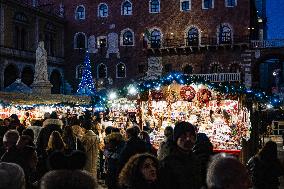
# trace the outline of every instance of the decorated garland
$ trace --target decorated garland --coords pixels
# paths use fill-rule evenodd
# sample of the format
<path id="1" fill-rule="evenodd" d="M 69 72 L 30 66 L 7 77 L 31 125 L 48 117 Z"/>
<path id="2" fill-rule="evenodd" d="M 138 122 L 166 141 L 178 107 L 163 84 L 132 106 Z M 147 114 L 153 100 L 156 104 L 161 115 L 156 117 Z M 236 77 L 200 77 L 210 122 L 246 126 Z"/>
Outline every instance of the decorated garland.
<path id="1" fill-rule="evenodd" d="M 198 93 L 198 98 L 197 98 L 200 104 L 203 105 L 201 104 L 206 104 L 208 107 L 208 104 L 212 96 L 211 92 L 207 89 L 200 89 Z"/>
<path id="2" fill-rule="evenodd" d="M 183 86 L 180 91 L 180 96 L 181 96 L 183 100 L 192 101 L 194 99 L 196 92 L 192 86 Z"/>

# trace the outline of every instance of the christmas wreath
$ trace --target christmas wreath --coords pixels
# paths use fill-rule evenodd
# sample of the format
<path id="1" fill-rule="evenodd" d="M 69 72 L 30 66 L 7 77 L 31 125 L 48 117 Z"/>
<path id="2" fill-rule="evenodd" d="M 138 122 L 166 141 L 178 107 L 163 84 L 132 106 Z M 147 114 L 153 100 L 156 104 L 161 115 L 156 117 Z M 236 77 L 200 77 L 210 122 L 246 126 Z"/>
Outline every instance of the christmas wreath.
<path id="1" fill-rule="evenodd" d="M 194 99 L 196 92 L 192 86 L 185 86 L 181 88 L 180 92 L 180 96 L 181 96 L 183 100 L 192 101 L 192 99 Z"/>
<path id="2" fill-rule="evenodd" d="M 200 89 L 198 93 L 198 100 L 201 104 L 205 103 L 207 106 L 212 96 L 211 92 L 207 89 Z"/>

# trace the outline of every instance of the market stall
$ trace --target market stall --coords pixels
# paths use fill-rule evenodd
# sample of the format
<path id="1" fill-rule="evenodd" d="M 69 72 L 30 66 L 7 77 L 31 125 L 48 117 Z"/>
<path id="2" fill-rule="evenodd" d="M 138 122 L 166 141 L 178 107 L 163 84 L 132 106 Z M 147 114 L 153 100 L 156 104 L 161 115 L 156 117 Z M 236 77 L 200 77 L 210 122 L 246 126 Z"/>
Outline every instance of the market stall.
<path id="1" fill-rule="evenodd" d="M 4 92 L 0 92 L 0 119 L 6 118 L 13 114 L 17 114 L 19 118 L 23 116 L 25 112 L 29 112 L 31 119 L 42 119 L 45 112 L 49 112 L 56 111 L 60 116 L 67 113 L 80 115 L 86 108 L 91 108 L 91 98 L 84 96 L 76 96 L 55 94 L 39 95 L 34 94 L 16 93 Z"/>

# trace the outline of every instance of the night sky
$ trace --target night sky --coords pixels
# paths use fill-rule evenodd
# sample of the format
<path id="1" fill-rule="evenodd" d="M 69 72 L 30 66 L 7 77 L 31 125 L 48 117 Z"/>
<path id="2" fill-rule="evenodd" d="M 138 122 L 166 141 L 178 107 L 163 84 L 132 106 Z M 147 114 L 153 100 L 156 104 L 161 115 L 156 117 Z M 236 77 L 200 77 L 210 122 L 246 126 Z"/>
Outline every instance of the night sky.
<path id="1" fill-rule="evenodd" d="M 281 38 L 284 39 L 284 0 L 267 0 L 267 16 L 268 34 L 268 39 L 277 39 Z"/>

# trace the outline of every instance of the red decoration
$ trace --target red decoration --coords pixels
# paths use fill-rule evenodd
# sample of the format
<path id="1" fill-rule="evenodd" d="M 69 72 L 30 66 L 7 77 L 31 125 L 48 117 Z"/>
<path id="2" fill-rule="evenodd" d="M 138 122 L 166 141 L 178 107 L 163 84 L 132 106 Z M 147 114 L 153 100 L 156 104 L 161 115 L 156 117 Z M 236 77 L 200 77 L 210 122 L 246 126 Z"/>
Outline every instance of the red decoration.
<path id="1" fill-rule="evenodd" d="M 162 92 L 160 91 L 151 91 L 151 96 L 153 100 L 158 101 L 162 100 L 164 96 Z"/>
<path id="2" fill-rule="evenodd" d="M 184 99 L 182 100 L 192 101 L 192 99 L 194 99 L 196 92 L 192 86 L 185 86 L 183 87 L 182 87 L 180 91 L 180 96 Z"/>
<path id="3" fill-rule="evenodd" d="M 208 107 L 209 103 L 209 102 L 212 96 L 211 92 L 207 89 L 200 89 L 198 93 L 198 100 L 201 104 L 205 103 Z"/>

